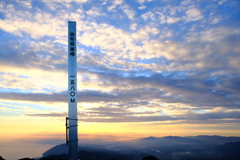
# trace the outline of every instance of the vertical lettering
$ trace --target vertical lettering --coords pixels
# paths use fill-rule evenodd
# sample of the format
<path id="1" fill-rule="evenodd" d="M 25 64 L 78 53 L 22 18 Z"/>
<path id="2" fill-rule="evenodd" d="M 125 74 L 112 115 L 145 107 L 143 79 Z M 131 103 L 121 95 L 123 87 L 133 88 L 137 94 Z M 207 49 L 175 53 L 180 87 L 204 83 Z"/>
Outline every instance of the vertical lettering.
<path id="1" fill-rule="evenodd" d="M 71 86 L 70 90 L 75 90 L 74 86 Z"/>
<path id="2" fill-rule="evenodd" d="M 73 98 L 75 96 L 75 92 L 71 92 L 70 94 Z"/>
<path id="3" fill-rule="evenodd" d="M 74 99 L 70 99 L 71 103 L 75 103 L 75 97 Z"/>

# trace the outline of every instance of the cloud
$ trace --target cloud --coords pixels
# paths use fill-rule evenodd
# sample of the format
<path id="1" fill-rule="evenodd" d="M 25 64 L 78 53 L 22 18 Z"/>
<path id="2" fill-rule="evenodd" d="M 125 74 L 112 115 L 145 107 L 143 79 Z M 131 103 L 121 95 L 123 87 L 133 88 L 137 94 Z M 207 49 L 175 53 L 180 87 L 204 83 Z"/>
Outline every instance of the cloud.
<path id="1" fill-rule="evenodd" d="M 186 5 L 191 4 L 191 0 L 185 0 L 181 2 L 181 5 Z"/>
<path id="2" fill-rule="evenodd" d="M 146 8 L 146 6 L 140 6 L 142 7 L 138 7 L 138 9 L 142 9 L 141 10 Z"/>
<path id="3" fill-rule="evenodd" d="M 36 114 L 36 113 L 34 114 L 30 113 L 32 114 L 27 113 L 23 115 L 27 116 L 42 117 L 67 117 L 67 113 L 66 112 L 62 113 L 58 113 L 52 112 L 51 113 L 47 113 L 43 114 L 45 113 L 41 114 Z"/>
<path id="4" fill-rule="evenodd" d="M 166 103 L 169 102 L 176 102 L 193 105 L 194 106 L 198 105 L 203 106 L 226 106 L 236 108 L 235 102 L 237 102 L 236 98 L 234 103 L 231 99 L 221 99 L 226 95 L 232 95 L 233 97 L 238 96 L 234 92 L 230 92 L 226 89 L 222 90 L 224 85 L 224 83 L 221 84 L 221 79 L 225 77 L 220 78 L 215 80 L 211 80 L 207 75 L 198 75 L 203 76 L 201 80 L 195 75 L 183 78 L 178 78 L 177 74 L 170 75 L 166 77 L 160 74 L 154 74 L 149 77 L 142 76 L 136 77 L 125 77 L 125 78 L 114 75 L 108 75 L 104 74 L 103 78 L 108 79 L 110 83 L 107 84 L 111 86 L 113 81 L 115 86 L 117 83 L 120 87 L 122 83 L 122 85 L 127 86 L 135 86 L 137 87 L 140 83 L 142 87 L 143 86 L 150 88 L 148 89 L 142 89 L 144 88 L 133 90 L 128 90 L 127 92 L 121 91 L 121 93 L 127 95 L 135 92 L 137 96 L 143 100 L 158 99 Z M 214 103 L 211 99 L 215 99 Z M 211 84 L 211 86 L 208 85 Z"/>
<path id="5" fill-rule="evenodd" d="M 9 19 L 1 20 L 0 21 L 1 26 L 0 29 L 1 29 L 14 35 L 23 37 L 24 32 L 28 34 L 32 37 L 37 39 L 41 38 L 45 36 L 62 36 L 66 35 L 66 28 L 62 27 L 62 24 L 66 22 L 56 19 L 54 19 L 52 15 L 48 13 L 37 13 L 35 14 L 31 13 L 27 13 L 27 17 L 28 16 L 32 18 L 24 17 L 26 13 L 22 11 L 12 11 L 10 14 L 8 9 L 8 13 L 5 12 L 6 16 L 16 20 L 13 21 Z M 39 22 L 35 22 L 35 20 L 39 20 L 40 19 L 42 20 Z"/>
<path id="6" fill-rule="evenodd" d="M 132 30 L 136 30 L 137 26 L 137 23 L 133 23 L 132 25 L 131 23 L 130 29 Z"/>
<path id="7" fill-rule="evenodd" d="M 160 121 L 164 121 L 168 120 L 169 121 L 173 121 L 178 119 L 180 118 L 163 115 L 158 115 L 157 116 L 155 112 L 147 111 L 142 112 L 136 111 L 131 111 L 127 109 L 124 109 L 117 107 L 114 108 L 109 106 L 103 107 L 99 106 L 101 107 L 93 108 L 88 108 L 87 110 L 78 112 L 79 121 L 84 122 L 99 122 L 97 123 L 106 122 L 143 122 Z M 66 112 L 61 113 L 57 113 L 51 112 L 49 113 L 42 114 L 34 113 L 29 114 L 27 113 L 23 115 L 27 116 L 48 117 L 62 117 L 66 116 Z"/>
<path id="8" fill-rule="evenodd" d="M 221 21 L 221 17 L 214 17 L 211 22 L 212 24 L 216 24 L 220 22 Z"/>
<path id="9" fill-rule="evenodd" d="M 127 62 L 118 58 L 119 57 L 123 56 L 132 60 L 139 58 L 145 58 L 144 55 L 146 55 L 146 58 L 151 58 L 165 56 L 169 60 L 179 60 L 180 57 L 191 58 L 191 50 L 195 48 L 196 44 L 178 43 L 171 42 L 167 43 L 160 41 L 155 40 L 148 42 L 145 40 L 150 40 L 150 37 L 154 37 L 152 35 L 160 34 L 162 39 L 170 38 L 174 35 L 172 31 L 159 30 L 155 28 L 147 26 L 147 27 L 135 32 L 131 34 L 128 33 L 113 27 L 107 24 L 100 24 L 92 23 L 86 22 L 88 23 L 83 23 L 82 30 L 84 34 L 81 35 L 79 40 L 83 44 L 95 48 L 99 47 L 100 49 L 105 50 L 106 55 L 96 64 L 103 63 L 100 65 L 107 65 L 111 60 L 111 63 L 122 66 L 127 65 L 126 68 L 130 68 Z M 199 61 L 196 65 L 191 65 L 191 63 L 183 64 L 177 63 L 183 61 L 176 61 L 170 65 L 165 66 L 156 64 L 151 64 L 131 63 L 132 68 L 140 66 L 147 69 L 154 66 L 158 70 L 171 70 L 176 68 L 176 67 L 182 70 L 187 69 L 192 67 L 195 68 L 204 67 L 203 61 Z M 51 26 L 46 26 L 46 30 L 43 30 L 42 35 L 40 31 L 35 35 L 34 30 L 28 29 L 33 23 L 29 23 L 23 33 L 22 29 L 16 28 L 9 32 L 20 34 L 22 34 L 25 32 L 30 33 L 33 37 L 38 38 L 45 36 L 46 33 L 50 33 L 48 36 L 56 37 L 54 36 L 58 34 L 58 36 L 55 41 L 62 42 L 63 36 L 64 38 L 66 28 L 62 28 L 62 35 L 59 36 L 59 28 L 55 33 L 48 28 Z M 54 18 L 50 14 L 44 13 L 36 13 L 35 19 L 38 21 L 45 18 L 50 19 Z M 146 13 L 141 16 L 146 20 L 155 20 L 155 15 L 151 11 Z M 167 20 L 165 16 L 165 21 L 169 23 L 174 23 L 179 22 L 179 18 L 171 17 L 170 16 Z M 45 28 L 41 25 L 35 29 L 39 31 L 39 28 Z M 142 41 L 143 45 L 139 46 L 138 42 Z M 234 60 L 231 60 L 230 64 L 235 64 Z M 93 60 L 93 59 L 89 59 L 86 64 Z M 111 55 L 114 57 L 111 58 L 107 55 Z M 180 51 L 176 54 L 176 50 Z M 199 54 L 198 53 L 199 57 L 203 54 Z M 10 29 L 13 27 L 7 27 Z M 96 63 L 97 59 L 94 59 Z"/>
<path id="10" fill-rule="evenodd" d="M 220 27 L 218 28 L 213 28 L 209 30 L 206 30 L 201 33 L 201 40 L 205 42 L 214 42 L 218 43 L 216 42 L 231 41 L 238 40 L 238 38 L 236 37 L 234 37 L 234 35 L 238 35 L 240 32 L 240 30 L 238 28 L 226 27 Z"/>
<path id="11" fill-rule="evenodd" d="M 66 61 L 65 48 L 64 48 L 60 45 L 55 43 L 54 44 L 52 40 L 46 40 L 48 41 L 38 43 L 37 41 L 17 40 L 13 40 L 9 42 L 11 43 L 5 44 L 7 45 L 3 44 L 0 45 L 4 48 L 0 51 L 0 53 L 2 57 L 1 61 L 2 65 L 8 65 L 8 63 L 12 63 L 15 66 L 21 68 L 34 68 L 49 69 L 53 68 L 55 69 L 61 66 L 61 64 L 65 64 L 62 62 Z M 55 67 L 51 66 L 53 65 L 57 65 Z"/>
<path id="12" fill-rule="evenodd" d="M 67 100 L 67 93 L 65 96 L 61 94 L 57 93 L 50 94 L 38 93 L 24 93 L 4 92 L 6 93 L 2 92 L 0 94 L 1 95 L 1 99 L 16 100 L 24 101 L 41 102 L 48 102 L 46 101 L 53 102 L 66 102 Z"/>
<path id="13" fill-rule="evenodd" d="M 167 18 L 167 23 L 171 24 L 174 23 L 179 22 L 177 21 L 182 20 L 180 18 L 170 17 Z"/>
<path id="14" fill-rule="evenodd" d="M 220 97 L 231 94 L 227 91 L 223 84 L 214 86 L 208 91 L 206 85 L 207 84 L 215 84 L 214 80 L 206 80 L 212 76 L 210 76 L 195 82 L 193 78 L 188 81 L 164 78 L 164 75 L 155 74 L 161 77 L 163 76 L 163 82 L 158 81 L 151 77 L 144 76 L 140 77 L 134 77 L 128 76 L 124 77 L 117 75 L 108 77 L 108 73 L 102 75 L 96 72 L 91 72 L 91 69 L 93 69 L 105 71 L 120 72 L 109 65 L 117 65 L 127 68 L 126 72 L 122 72 L 121 74 L 127 74 L 132 68 L 139 67 L 143 70 L 148 69 L 154 73 L 156 70 L 169 71 L 177 70 L 184 71 L 196 71 L 197 69 L 206 70 L 210 68 L 213 69 L 212 74 L 216 74 L 214 70 L 226 64 L 225 70 L 229 68 L 228 64 L 235 65 L 231 67 L 237 67 L 236 58 L 231 58 L 226 62 L 224 55 L 229 52 L 233 55 L 238 53 L 237 39 L 234 35 L 239 34 L 239 30 L 232 28 L 216 28 L 199 32 L 200 40 L 195 38 L 195 32 L 188 37 L 189 43 L 169 42 L 164 42 L 157 40 L 145 41 L 149 39 L 150 35 L 156 35 L 160 33 L 159 29 L 148 27 L 148 26 L 132 34 L 123 31 L 106 24 L 89 23 L 85 25 L 88 26 L 89 32 L 85 32 L 82 37 L 81 42 L 86 45 L 89 45 L 94 47 L 98 46 L 114 53 L 106 52 L 106 54 L 112 54 L 110 58 L 106 55 L 101 58 L 106 60 L 102 62 L 98 55 L 87 55 L 79 58 L 81 64 L 90 67 L 84 72 L 90 72 L 94 75 L 98 75 L 99 80 L 98 84 L 103 88 L 110 83 L 113 90 L 116 86 L 136 88 L 137 84 L 141 84 L 152 87 L 163 87 L 166 91 L 166 96 L 169 92 L 174 97 L 168 96 L 169 100 L 172 98 L 172 102 L 179 101 L 183 103 L 192 104 L 196 103 L 196 100 L 192 94 L 193 92 L 195 96 L 199 96 L 201 90 L 214 97 L 218 97 L 220 101 L 214 105 L 216 106 L 221 105 L 233 105 L 228 99 L 220 100 Z M 60 65 L 60 69 L 64 68 L 59 60 L 63 58 L 60 56 L 66 56 L 61 48 L 54 53 L 62 53 L 62 55 L 47 57 L 38 53 L 49 51 L 57 47 L 50 42 L 38 44 L 35 42 L 30 42 L 28 50 L 20 50 L 21 54 L 13 55 L 19 58 L 11 59 L 14 65 L 18 64 L 18 67 L 30 65 L 31 66 L 41 66 L 46 69 L 52 68 L 53 62 L 56 59 L 56 67 Z M 123 56 L 129 59 L 134 60 L 138 58 L 146 59 L 157 58 L 164 56 L 169 63 L 162 64 L 157 61 L 149 64 L 141 63 L 138 61 L 127 62 L 126 60 L 121 60 L 117 57 Z M 205 96 L 200 96 L 202 100 L 197 101 L 199 105 L 212 105 L 207 98 L 204 104 Z M 2 54 L 3 56 L 2 62 L 6 64 L 6 62 L 11 62 L 10 54 Z M 13 42 L 15 47 L 21 47 L 26 41 Z M 12 53 L 20 48 L 12 49 L 10 45 L 6 48 Z M 209 58 L 216 53 L 222 53 L 215 58 Z M 121 98 L 117 92 L 118 97 L 107 94 L 111 98 Z M 29 81 L 25 81 L 25 85 L 20 86 L 31 86 Z M 142 41 L 142 46 L 136 46 L 138 41 Z M 189 82 L 194 82 L 191 86 L 186 87 Z M 151 89 L 148 90 L 149 97 L 154 96 L 150 93 Z M 220 76 L 221 76 L 220 80 L 225 76 L 223 72 Z M 212 42 L 211 46 L 207 45 L 207 42 Z M 183 101 L 176 98 L 182 96 Z M 116 54 L 119 51 L 126 51 L 122 53 Z M 13 78 L 17 79 L 21 75 L 18 75 Z M 220 46 L 218 50 L 216 50 L 216 46 Z M 20 77 L 19 80 L 26 80 Z M 45 65 L 49 63 L 49 68 Z M 97 95 L 101 96 L 102 95 L 96 92 Z M 94 100 L 99 101 L 99 97 Z M 201 48 L 196 47 L 200 44 Z M 229 80 L 235 77 L 229 77 Z M 225 45 L 229 43 L 229 47 Z M 131 53 L 127 55 L 123 53 Z M 16 84 L 20 82 L 16 80 Z M 34 86 L 31 88 L 35 88 L 38 86 Z M 215 81 L 218 83 L 222 81 Z M 96 31 L 91 33 L 92 30 Z M 205 84 L 204 82 L 210 82 Z M 169 84 L 166 83 L 168 80 Z"/>
<path id="15" fill-rule="evenodd" d="M 0 45 L 1 89 L 0 96 L 3 101 L 8 101 L 29 103 L 50 104 L 67 103 L 67 20 L 77 20 L 78 38 L 78 93 L 80 113 L 81 121 L 86 122 L 153 122 L 177 124 L 186 123 L 200 124 L 213 123 L 238 123 L 239 93 L 239 78 L 238 74 L 239 66 L 239 31 L 236 19 L 237 9 L 233 10 L 228 2 L 221 3 L 221 7 L 229 11 L 219 15 L 217 2 L 204 3 L 185 0 L 179 4 L 172 1 L 163 1 L 161 6 L 155 1 L 150 3 L 144 0 L 137 0 L 138 3 L 130 1 L 100 1 L 56 0 L 52 1 L 40 1 L 39 4 L 32 1 L 19 1 L 17 6 L 4 1 L 0 3 L 0 9 L 2 16 L 0 20 L 0 29 L 3 34 Z M 15 111 L 26 116 L 53 117 L 66 116 L 66 110 L 56 111 L 32 110 L 26 107 L 23 112 L 11 105 L 1 104 L 6 112 Z M 217 112 L 215 108 L 223 109 Z"/>
<path id="16" fill-rule="evenodd" d="M 230 111 L 225 111 L 224 110 L 220 111 L 207 113 L 197 113 L 199 114 L 194 113 L 190 113 L 188 114 L 190 115 L 186 116 L 189 121 L 190 122 L 201 123 L 205 123 L 202 121 L 208 121 L 210 123 L 237 123 L 239 120 L 239 110 L 235 110 L 234 112 Z"/>
<path id="17" fill-rule="evenodd" d="M 141 16 L 144 20 L 145 21 L 150 20 L 154 21 L 155 19 L 155 14 L 153 12 L 149 11 L 150 12 L 147 12 L 141 15 Z"/>
<path id="18" fill-rule="evenodd" d="M 93 9 L 86 12 L 86 13 L 90 15 L 97 16 L 101 15 L 102 14 L 97 11 L 98 10 Z"/>
<path id="19" fill-rule="evenodd" d="M 167 121 L 168 124 L 177 124 L 182 123 L 189 124 L 210 123 L 208 124 L 227 123 L 235 123 L 239 122 L 239 110 L 231 111 L 222 110 L 218 111 L 212 111 L 208 112 L 206 111 L 202 113 L 200 112 L 192 112 L 192 111 L 184 113 L 180 115 L 169 114 L 167 115 L 163 115 L 159 112 L 145 111 L 134 111 L 128 108 L 124 108 L 115 106 L 116 107 L 110 106 L 104 106 L 106 107 L 98 106 L 100 107 L 89 108 L 84 111 L 78 111 L 79 122 L 95 122 L 99 123 L 106 122 L 110 123 L 119 122 L 160 122 L 164 124 Z M 24 114 L 25 116 L 48 117 L 66 117 L 68 113 L 64 112 L 61 113 L 57 112 L 51 112 L 49 113 L 45 113 L 41 114 L 37 113 L 28 113 Z"/>
<path id="20" fill-rule="evenodd" d="M 191 39 L 189 36 L 189 40 L 195 43 L 195 42 L 201 45 L 202 49 L 201 47 L 202 53 L 200 50 L 196 51 L 197 48 L 192 48 L 192 52 L 196 52 L 195 51 L 199 53 L 198 56 L 202 55 L 201 56 L 199 63 L 202 63 L 202 67 L 213 68 L 219 68 L 224 66 L 224 68 L 228 70 L 229 69 L 236 68 L 237 66 L 232 63 L 231 64 L 232 58 L 236 57 L 234 55 L 238 53 L 239 52 L 239 48 L 236 44 L 239 40 L 235 35 L 239 33 L 239 30 L 236 28 L 226 27 L 228 28 L 222 27 L 219 28 L 213 28 L 209 30 L 202 31 L 198 36 L 198 38 L 194 37 L 197 35 L 194 35 Z M 225 58 L 226 54 L 231 55 L 229 58 Z M 209 46 L 206 44 L 210 42 L 213 45 Z"/>
<path id="21" fill-rule="evenodd" d="M 108 7 L 108 11 L 112 11 L 113 10 L 119 5 L 123 4 L 123 0 L 113 0 L 112 3 L 112 5 Z"/>
<path id="22" fill-rule="evenodd" d="M 88 1 L 89 0 L 53 0 L 50 2 L 59 3 L 68 3 L 73 2 L 80 3 L 84 3 Z M 41 0 L 45 3 L 48 3 L 48 1 L 46 0 Z"/>
<path id="23" fill-rule="evenodd" d="M 72 20 L 79 20 L 85 16 L 81 9 L 77 8 L 74 12 L 68 9 L 74 6 L 69 6 L 71 1 L 66 0 L 65 2 L 59 1 L 42 1 L 47 5 L 53 10 L 56 10 L 56 12 L 50 12 L 47 10 L 42 11 L 37 5 L 33 5 L 34 10 L 30 11 L 26 11 L 16 6 L 9 4 L 2 3 L 2 6 L 7 9 L 2 10 L 3 14 L 5 18 L 0 20 L 0 29 L 1 29 L 14 35 L 22 37 L 26 33 L 34 39 L 38 39 L 42 38 L 46 36 L 50 36 L 53 38 L 60 39 L 67 35 L 67 21 L 71 19 Z M 87 1 L 77 1 L 77 0 L 72 2 L 82 3 Z M 66 8 L 60 4 L 60 2 L 66 5 Z"/>
<path id="24" fill-rule="evenodd" d="M 147 2 L 151 2 L 153 0 L 135 0 L 139 3 L 142 4 Z"/>
<path id="25" fill-rule="evenodd" d="M 225 77 L 218 77 L 218 79 L 212 79 L 206 75 L 185 75 L 185 78 L 178 78 L 183 75 L 174 74 L 167 76 L 160 74 L 153 74 L 147 77 L 145 76 L 141 76 L 123 77 L 116 74 L 97 73 L 99 80 L 103 79 L 102 87 L 106 86 L 110 86 L 114 88 L 111 92 L 91 91 L 86 90 L 78 93 L 79 101 L 82 102 L 130 102 L 134 102 L 139 100 L 144 101 L 148 101 L 150 102 L 155 100 L 160 101 L 167 104 L 175 103 L 179 103 L 186 104 L 198 107 L 202 106 L 215 107 L 238 108 L 238 94 L 237 86 L 238 82 L 232 83 L 228 80 L 229 84 L 237 84 L 230 87 L 228 85 L 224 80 Z M 50 93 L 52 94 L 34 93 L 25 94 L 17 93 L 1 93 L 1 98 L 4 99 L 31 101 L 67 102 L 66 92 L 61 93 Z M 141 84 L 141 88 L 137 87 Z M 198 78 L 203 77 L 200 79 Z M 228 97 L 230 98 L 223 98 Z"/>
<path id="26" fill-rule="evenodd" d="M 228 1 L 226 0 L 222 0 L 217 3 L 220 5 L 221 5 L 226 2 Z"/>
<path id="27" fill-rule="evenodd" d="M 31 5 L 32 0 L 24 0 L 26 1 L 22 0 L 24 1 L 17 1 L 17 3 L 20 3 L 18 4 L 29 9 L 33 8 L 32 7 L 32 3 Z"/>
<path id="28" fill-rule="evenodd" d="M 188 9 L 186 12 L 187 17 L 186 18 L 187 21 L 197 21 L 205 17 L 201 14 L 200 10 L 199 10 L 196 8 L 190 8 L 192 9 Z"/>
<path id="29" fill-rule="evenodd" d="M 126 15 L 130 20 L 134 20 L 135 18 L 134 19 L 135 15 L 135 11 L 132 10 L 129 5 L 125 4 L 120 7 Z"/>

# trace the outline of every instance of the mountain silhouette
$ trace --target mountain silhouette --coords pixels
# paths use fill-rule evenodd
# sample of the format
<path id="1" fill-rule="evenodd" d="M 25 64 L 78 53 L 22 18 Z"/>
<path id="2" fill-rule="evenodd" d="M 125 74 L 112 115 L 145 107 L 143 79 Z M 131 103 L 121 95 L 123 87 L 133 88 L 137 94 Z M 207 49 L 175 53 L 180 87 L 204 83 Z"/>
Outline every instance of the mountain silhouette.
<path id="1" fill-rule="evenodd" d="M 55 146 L 50 149 L 46 151 L 42 154 L 44 158 L 45 157 L 50 156 L 50 155 L 54 155 L 67 154 L 68 152 L 68 146 L 66 144 L 63 144 Z"/>
<path id="2" fill-rule="evenodd" d="M 228 137 L 213 135 L 214 136 L 205 135 L 201 135 L 199 136 L 185 137 L 187 138 L 197 140 L 204 142 L 210 143 L 213 144 L 222 144 L 232 142 L 240 142 L 240 137 Z"/>
<path id="3" fill-rule="evenodd" d="M 231 143 L 226 143 L 217 147 L 216 148 L 217 151 L 225 154 L 232 154 L 239 155 L 240 157 L 240 142 L 229 142 Z"/>
<path id="4" fill-rule="evenodd" d="M 151 137 L 143 138 L 138 141 L 138 144 L 142 145 L 151 146 L 158 146 L 158 147 L 162 146 L 162 147 L 178 145 L 185 145 L 202 144 L 208 144 L 208 142 L 196 139 L 185 137 L 171 136 L 167 136 L 165 137 Z"/>
<path id="5" fill-rule="evenodd" d="M 152 156 L 149 156 L 145 157 L 141 160 L 160 160 L 156 158 L 157 157 Z"/>
<path id="6" fill-rule="evenodd" d="M 67 160 L 68 159 L 68 155 L 66 154 L 62 154 L 60 155 L 52 155 L 45 157 L 44 157 L 39 160 Z"/>
<path id="7" fill-rule="evenodd" d="M 181 137 L 176 136 L 158 137 L 149 137 L 122 142 L 121 143 L 115 142 L 106 142 L 100 145 L 98 144 L 87 144 L 81 143 L 79 147 L 79 159 L 84 160 L 154 160 L 158 159 L 163 160 L 173 160 L 177 159 L 182 160 L 223 160 L 227 159 L 232 160 L 240 160 L 240 137 L 233 137 L 211 136 L 203 136 Z M 63 144 L 54 147 L 50 149 L 43 153 L 43 158 L 39 160 L 60 160 L 67 159 L 67 149 L 69 147 Z"/>
<path id="8" fill-rule="evenodd" d="M 204 135 L 202 136 L 180 137 L 176 136 L 156 137 L 149 137 L 127 141 L 115 142 L 95 143 L 97 144 L 80 143 L 78 155 L 79 159 L 84 160 L 176 160 L 174 159 L 183 160 L 240 160 L 240 137 L 208 136 Z M 38 158 L 38 160 L 64 160 L 68 159 L 68 147 L 66 144 L 62 144 L 53 147 L 42 154 L 42 158 Z M 30 158 L 22 158 L 18 160 L 34 160 L 36 159 Z M 5 160 L 4 158 L 0 156 L 0 160 Z"/>

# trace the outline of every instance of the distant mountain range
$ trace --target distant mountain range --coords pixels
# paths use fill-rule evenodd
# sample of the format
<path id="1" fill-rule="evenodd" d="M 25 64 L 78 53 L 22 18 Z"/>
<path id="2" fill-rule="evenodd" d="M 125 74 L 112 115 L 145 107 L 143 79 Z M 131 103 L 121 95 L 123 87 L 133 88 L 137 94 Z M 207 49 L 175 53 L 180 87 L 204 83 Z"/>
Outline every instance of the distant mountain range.
<path id="1" fill-rule="evenodd" d="M 175 136 L 159 137 L 150 137 L 128 141 L 120 142 L 112 142 L 91 144 L 87 143 L 80 143 L 79 148 L 79 158 L 82 160 L 142 160 L 145 156 L 145 160 L 150 157 L 161 160 L 240 160 L 240 137 L 207 136 L 203 135 L 204 136 L 179 137 Z M 68 147 L 66 144 L 62 144 L 53 147 L 42 154 L 44 156 L 39 160 L 63 160 L 67 159 Z"/>
<path id="2" fill-rule="evenodd" d="M 226 156 L 228 160 L 240 160 L 240 137 L 207 136 L 203 135 L 202 136 L 180 137 L 176 136 L 158 137 L 150 137 L 128 141 L 120 142 L 111 142 L 103 144 L 88 144 L 84 143 L 80 144 L 79 149 L 79 156 L 81 160 L 142 160 L 142 158 L 150 155 L 156 157 L 161 160 L 176 160 L 174 159 L 183 160 L 226 160 Z M 63 144 L 54 147 L 43 153 L 43 157 L 48 157 L 54 155 L 58 155 L 58 159 L 60 160 L 59 157 L 67 156 L 68 148 L 65 144 Z"/>

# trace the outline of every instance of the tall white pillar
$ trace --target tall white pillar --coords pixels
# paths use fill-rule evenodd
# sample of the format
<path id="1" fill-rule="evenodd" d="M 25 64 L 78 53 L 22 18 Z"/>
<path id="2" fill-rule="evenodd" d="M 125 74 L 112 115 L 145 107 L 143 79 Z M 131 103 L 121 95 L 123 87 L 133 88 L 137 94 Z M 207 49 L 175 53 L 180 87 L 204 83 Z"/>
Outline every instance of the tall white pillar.
<path id="1" fill-rule="evenodd" d="M 69 160 L 78 160 L 78 129 L 77 102 L 77 60 L 76 55 L 77 57 L 76 37 L 77 39 L 76 32 L 76 22 L 74 21 L 69 21 L 68 24 L 68 137 L 68 142 Z"/>

